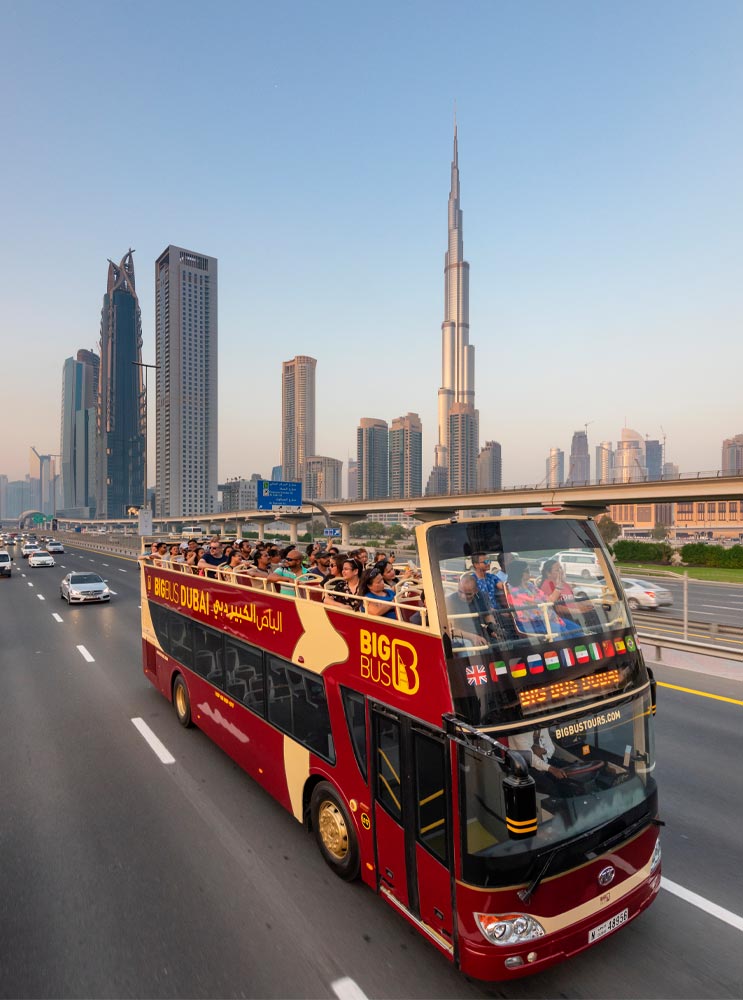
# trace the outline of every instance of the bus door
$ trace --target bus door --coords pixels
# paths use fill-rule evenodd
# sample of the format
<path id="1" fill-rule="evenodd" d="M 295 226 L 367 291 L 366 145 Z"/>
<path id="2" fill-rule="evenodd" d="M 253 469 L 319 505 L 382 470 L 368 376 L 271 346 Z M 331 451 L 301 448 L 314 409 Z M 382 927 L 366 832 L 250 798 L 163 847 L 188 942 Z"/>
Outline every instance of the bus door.
<path id="1" fill-rule="evenodd" d="M 376 703 L 372 708 L 373 736 L 373 762 L 372 785 L 376 857 L 379 891 L 407 910 L 444 950 L 453 952 L 452 882 L 450 836 L 451 822 L 449 769 L 446 738 L 442 734 Z"/>

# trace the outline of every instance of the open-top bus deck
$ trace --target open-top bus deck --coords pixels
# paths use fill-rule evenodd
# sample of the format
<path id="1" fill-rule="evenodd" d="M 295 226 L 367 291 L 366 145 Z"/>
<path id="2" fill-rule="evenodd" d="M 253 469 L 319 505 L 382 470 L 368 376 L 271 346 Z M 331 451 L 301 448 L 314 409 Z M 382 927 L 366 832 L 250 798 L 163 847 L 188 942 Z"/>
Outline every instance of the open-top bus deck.
<path id="1" fill-rule="evenodd" d="M 179 567 L 142 563 L 143 662 L 146 676 L 173 704 L 182 725 L 196 724 L 315 835 L 326 862 L 344 879 L 362 878 L 466 974 L 491 981 L 535 972 L 591 946 L 637 916 L 652 902 L 661 884 L 653 732 L 655 689 L 610 560 L 592 521 L 565 515 L 436 522 L 417 528 L 419 576 L 398 587 L 390 618 L 323 601 L 323 588 L 305 576 L 279 594 L 263 580 L 225 573 L 221 579 L 192 574 Z M 550 568 L 553 554 L 570 550 L 594 554 L 603 572 L 599 588 L 585 593 Z M 559 596 L 541 578 L 555 577 Z"/>

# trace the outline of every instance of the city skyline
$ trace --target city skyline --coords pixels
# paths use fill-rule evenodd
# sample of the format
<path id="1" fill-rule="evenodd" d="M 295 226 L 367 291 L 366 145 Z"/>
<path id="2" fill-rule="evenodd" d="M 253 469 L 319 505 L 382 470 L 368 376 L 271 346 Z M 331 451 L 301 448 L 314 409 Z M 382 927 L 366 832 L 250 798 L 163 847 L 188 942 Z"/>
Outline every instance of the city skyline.
<path id="1" fill-rule="evenodd" d="M 4 240 L 0 255 L 4 287 L 3 345 L 6 370 L 35 376 L 33 401 L 24 378 L 11 379 L 8 398 L 25 430 L 0 442 L 0 472 L 13 481 L 26 475 L 29 445 L 46 454 L 59 451 L 60 367 L 80 346 L 96 347 L 101 267 L 112 246 L 137 246 L 144 362 L 155 361 L 155 288 L 150 266 L 166 244 L 207 248 L 220 259 L 220 480 L 277 465 L 281 418 L 276 371 L 283 358 L 306 353 L 317 358 L 328 381 L 317 403 L 317 453 L 344 458 L 354 453 L 357 422 L 364 413 L 418 412 L 423 426 L 424 484 L 437 438 L 436 392 L 442 359 L 430 346 L 441 321 L 440 212 L 455 99 L 466 186 L 468 258 L 472 263 L 471 320 L 477 331 L 479 438 L 501 442 L 504 485 L 539 482 L 550 447 L 569 449 L 572 432 L 589 422 L 589 454 L 626 424 L 652 440 L 666 439 L 666 453 L 685 472 L 720 468 L 720 442 L 743 431 L 736 378 L 743 291 L 739 288 L 742 150 L 736 127 L 743 77 L 734 42 L 743 26 L 741 6 L 723 1 L 707 11 L 687 3 L 553 9 L 544 2 L 525 10 L 474 3 L 458 19 L 458 43 L 469 56 L 454 85 L 439 70 L 450 53 L 450 26 L 437 3 L 345 13 L 330 2 L 319 21 L 297 5 L 289 22 L 268 10 L 227 4 L 208 16 L 186 3 L 174 25 L 168 2 L 150 13 L 147 33 L 137 15 L 122 25 L 112 46 L 99 47 L 106 12 L 81 1 L 75 21 L 52 22 L 41 8 L 13 9 L 4 23 L 9 47 L 0 75 L 10 89 L 20 77 L 28 81 L 6 113 Z M 125 73 L 135 57 L 142 72 L 127 90 L 137 117 L 136 144 L 126 157 L 100 134 L 110 114 L 109 94 L 89 80 Z M 212 85 L 163 117 L 152 97 L 196 46 Z M 64 252 L 64 266 L 38 273 L 38 241 Z M 249 29 L 265 41 L 246 71 L 239 38 Z M 228 392 L 232 371 L 258 370 L 248 393 Z M 208 113 L 212 142 L 195 148 L 191 122 Z M 178 166 L 164 187 L 153 169 L 159 156 Z M 154 483 L 155 422 L 150 408 L 148 481 Z M 355 398 L 336 394 L 332 375 L 356 386 Z M 47 96 L 52 85 L 66 115 L 55 115 Z M 168 28 L 169 49 L 149 43 Z M 245 436 L 258 411 L 262 433 Z M 428 44 L 416 44 L 423 12 Z"/>

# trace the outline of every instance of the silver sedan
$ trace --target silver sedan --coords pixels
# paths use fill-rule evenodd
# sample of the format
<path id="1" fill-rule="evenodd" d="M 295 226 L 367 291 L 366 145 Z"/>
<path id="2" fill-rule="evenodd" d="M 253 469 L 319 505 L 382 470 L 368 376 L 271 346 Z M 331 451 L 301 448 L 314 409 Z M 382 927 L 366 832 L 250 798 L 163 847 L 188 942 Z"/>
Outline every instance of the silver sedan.
<path id="1" fill-rule="evenodd" d="M 622 578 L 622 584 L 627 601 L 631 610 L 637 610 L 641 608 L 654 609 L 671 606 L 673 602 L 672 594 L 666 589 L 643 579 L 633 578 Z"/>
<path id="2" fill-rule="evenodd" d="M 67 600 L 68 604 L 106 601 L 110 601 L 110 592 L 107 581 L 97 574 L 90 572 L 71 572 L 61 581 L 60 590 L 60 597 Z"/>

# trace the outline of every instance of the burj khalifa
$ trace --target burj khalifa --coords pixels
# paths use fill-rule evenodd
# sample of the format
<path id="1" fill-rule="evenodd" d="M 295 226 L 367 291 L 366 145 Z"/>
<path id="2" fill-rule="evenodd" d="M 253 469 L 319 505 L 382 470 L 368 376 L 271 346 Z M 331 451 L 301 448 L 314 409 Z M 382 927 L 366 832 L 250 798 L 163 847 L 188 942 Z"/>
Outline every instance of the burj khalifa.
<path id="1" fill-rule="evenodd" d="M 442 383 L 438 393 L 438 443 L 435 448 L 435 459 L 427 493 L 467 493 L 477 489 L 477 464 L 479 433 L 479 416 L 474 404 L 475 348 L 469 342 L 469 263 L 463 259 L 462 211 L 460 205 L 457 129 L 455 122 L 450 192 L 448 203 L 448 247 L 445 257 L 445 316 L 442 326 Z"/>

